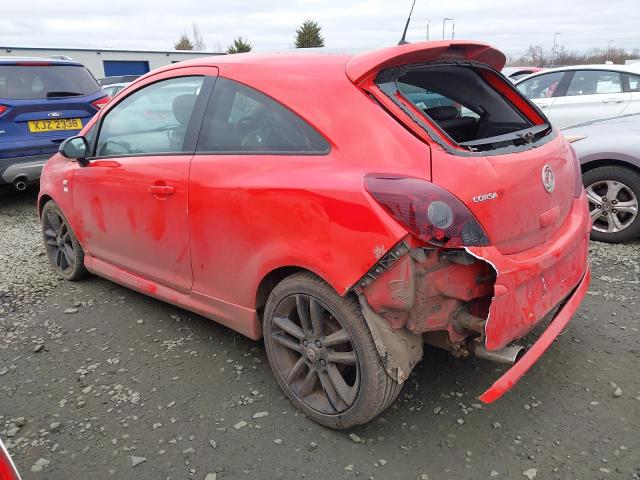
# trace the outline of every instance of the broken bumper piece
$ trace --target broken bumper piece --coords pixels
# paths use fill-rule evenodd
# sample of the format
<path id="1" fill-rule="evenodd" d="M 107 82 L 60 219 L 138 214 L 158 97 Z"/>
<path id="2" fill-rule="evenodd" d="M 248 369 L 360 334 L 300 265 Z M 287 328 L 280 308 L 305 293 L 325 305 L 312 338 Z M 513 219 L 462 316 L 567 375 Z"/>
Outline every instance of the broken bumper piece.
<path id="1" fill-rule="evenodd" d="M 543 354 L 557 337 L 565 328 L 577 310 L 588 289 L 590 278 L 590 270 L 589 267 L 578 285 L 572 294 L 566 301 L 563 307 L 559 309 L 551 323 L 538 339 L 519 361 L 504 374 L 486 391 L 480 396 L 480 400 L 484 403 L 491 403 L 500 398 L 514 386 Z"/>

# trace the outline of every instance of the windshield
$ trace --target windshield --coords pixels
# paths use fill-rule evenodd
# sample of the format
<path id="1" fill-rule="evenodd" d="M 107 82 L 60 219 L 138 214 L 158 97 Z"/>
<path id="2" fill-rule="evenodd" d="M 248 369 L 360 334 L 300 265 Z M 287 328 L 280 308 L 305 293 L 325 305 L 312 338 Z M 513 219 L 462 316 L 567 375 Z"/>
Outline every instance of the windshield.
<path id="1" fill-rule="evenodd" d="M 82 66 L 68 65 L 0 65 L 0 98 L 15 100 L 25 100 L 80 96 L 94 93 L 99 90 L 98 84 L 86 68 Z"/>

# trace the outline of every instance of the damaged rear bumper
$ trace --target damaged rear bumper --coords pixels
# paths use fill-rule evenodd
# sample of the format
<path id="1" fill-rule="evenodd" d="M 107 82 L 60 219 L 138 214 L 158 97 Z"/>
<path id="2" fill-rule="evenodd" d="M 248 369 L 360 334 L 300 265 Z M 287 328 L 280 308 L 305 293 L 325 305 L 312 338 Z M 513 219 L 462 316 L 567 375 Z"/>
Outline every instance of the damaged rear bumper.
<path id="1" fill-rule="evenodd" d="M 577 287 L 561 309 L 559 309 L 554 318 L 548 327 L 538 339 L 519 361 L 504 374 L 486 391 L 480 396 L 480 400 L 485 403 L 491 403 L 499 398 L 511 389 L 542 355 L 567 325 L 578 308 L 588 289 L 590 278 L 590 270 L 589 267 Z"/>

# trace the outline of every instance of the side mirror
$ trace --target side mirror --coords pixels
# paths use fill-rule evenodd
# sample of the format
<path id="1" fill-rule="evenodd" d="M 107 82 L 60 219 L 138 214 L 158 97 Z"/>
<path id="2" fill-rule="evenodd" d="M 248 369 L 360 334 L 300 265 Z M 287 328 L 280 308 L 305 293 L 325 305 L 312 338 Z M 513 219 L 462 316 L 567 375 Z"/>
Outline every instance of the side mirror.
<path id="1" fill-rule="evenodd" d="M 87 165 L 86 157 L 88 157 L 90 148 L 87 139 L 82 136 L 75 136 L 67 139 L 62 142 L 59 147 L 58 152 L 68 159 L 76 160 L 80 165 Z"/>

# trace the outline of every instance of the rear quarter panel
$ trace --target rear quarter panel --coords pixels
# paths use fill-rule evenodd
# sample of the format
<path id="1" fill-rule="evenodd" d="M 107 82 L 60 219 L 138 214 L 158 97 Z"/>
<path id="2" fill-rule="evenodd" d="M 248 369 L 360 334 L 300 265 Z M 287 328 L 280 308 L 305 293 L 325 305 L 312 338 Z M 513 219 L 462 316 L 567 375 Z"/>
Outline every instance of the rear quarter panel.
<path id="1" fill-rule="evenodd" d="M 296 75 L 285 75 L 277 69 L 277 60 L 272 67 L 256 69 L 253 65 L 220 65 L 220 75 L 239 81 L 259 90 L 287 106 L 323 134 L 331 146 L 330 154 L 313 156 L 281 155 L 222 155 L 196 154 L 192 162 L 190 191 L 191 239 L 194 276 L 194 291 L 238 305 L 254 308 L 258 284 L 271 271 L 279 267 L 296 266 L 315 272 L 343 295 L 389 249 L 406 235 L 406 231 L 387 215 L 364 190 L 363 175 L 367 173 L 398 173 L 430 179 L 430 148 L 413 136 L 346 78 L 343 64 L 317 66 L 311 63 Z"/>

